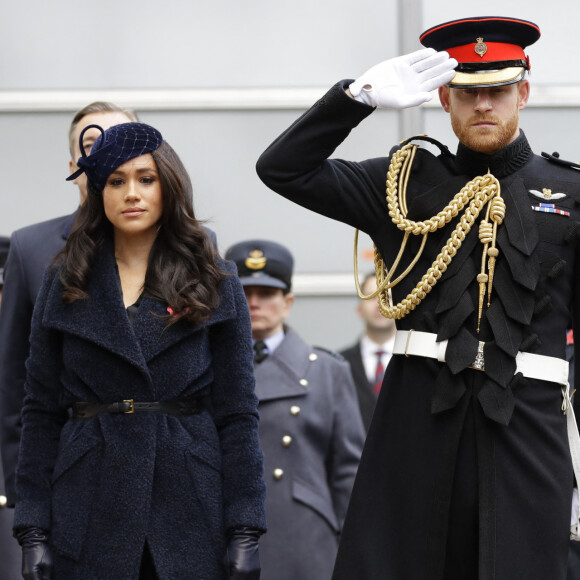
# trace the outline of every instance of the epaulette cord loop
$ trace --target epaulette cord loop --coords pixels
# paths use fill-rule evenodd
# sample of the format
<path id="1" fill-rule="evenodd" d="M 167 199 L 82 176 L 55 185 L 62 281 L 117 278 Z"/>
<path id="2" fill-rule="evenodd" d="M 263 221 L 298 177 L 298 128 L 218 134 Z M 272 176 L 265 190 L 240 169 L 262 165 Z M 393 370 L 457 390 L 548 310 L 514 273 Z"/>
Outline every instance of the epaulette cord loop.
<path id="1" fill-rule="evenodd" d="M 551 155 L 545 152 L 541 152 L 541 156 L 549 161 L 557 164 L 563 166 L 569 167 L 580 171 L 580 164 L 565 160 L 561 159 L 558 152 L 553 152 Z"/>

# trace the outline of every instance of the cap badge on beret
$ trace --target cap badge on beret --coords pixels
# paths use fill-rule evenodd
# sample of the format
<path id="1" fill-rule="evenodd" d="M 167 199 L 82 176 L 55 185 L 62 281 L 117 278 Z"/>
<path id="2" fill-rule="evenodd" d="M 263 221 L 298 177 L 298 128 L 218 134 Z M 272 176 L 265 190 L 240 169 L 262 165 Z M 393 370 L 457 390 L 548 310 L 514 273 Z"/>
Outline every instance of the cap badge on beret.
<path id="1" fill-rule="evenodd" d="M 477 42 L 474 48 L 475 53 L 479 55 L 482 59 L 483 57 L 487 51 L 487 45 L 483 42 L 483 38 L 478 36 L 477 41 Z"/>
<path id="2" fill-rule="evenodd" d="M 260 270 L 266 267 L 267 260 L 262 251 L 257 249 L 249 252 L 249 257 L 245 259 L 245 264 L 248 269 L 255 270 Z"/>

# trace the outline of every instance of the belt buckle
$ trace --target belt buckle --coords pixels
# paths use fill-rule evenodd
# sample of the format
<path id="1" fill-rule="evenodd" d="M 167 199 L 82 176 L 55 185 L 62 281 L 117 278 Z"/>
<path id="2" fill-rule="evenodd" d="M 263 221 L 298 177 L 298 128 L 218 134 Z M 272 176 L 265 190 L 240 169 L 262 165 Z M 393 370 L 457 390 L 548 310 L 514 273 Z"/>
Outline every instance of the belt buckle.
<path id="1" fill-rule="evenodd" d="M 129 410 L 122 412 L 125 414 L 132 414 L 135 412 L 134 405 L 134 401 L 133 399 L 129 399 L 127 400 L 123 400 L 124 403 L 129 403 L 130 407 Z"/>
<path id="2" fill-rule="evenodd" d="M 479 341 L 477 354 L 475 360 L 470 364 L 468 368 L 471 368 L 475 370 L 481 371 L 485 371 L 484 358 L 484 348 L 485 342 Z"/>
<path id="3" fill-rule="evenodd" d="M 403 353 L 405 357 L 409 357 L 408 350 L 411 338 L 411 336 L 414 331 L 414 329 L 410 329 L 408 332 L 407 337 L 405 348 Z"/>

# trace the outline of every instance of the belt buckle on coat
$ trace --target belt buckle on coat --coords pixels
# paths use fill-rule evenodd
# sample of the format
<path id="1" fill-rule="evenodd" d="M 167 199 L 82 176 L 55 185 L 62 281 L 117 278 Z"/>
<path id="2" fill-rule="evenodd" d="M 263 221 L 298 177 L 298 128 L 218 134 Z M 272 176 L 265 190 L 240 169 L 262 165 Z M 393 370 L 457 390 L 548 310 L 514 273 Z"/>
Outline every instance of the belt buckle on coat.
<path id="1" fill-rule="evenodd" d="M 134 401 L 133 399 L 129 399 L 127 400 L 123 400 L 123 403 L 129 403 L 129 409 L 125 411 L 122 412 L 125 414 L 132 414 L 135 412 L 134 405 Z"/>
<path id="2" fill-rule="evenodd" d="M 477 354 L 474 362 L 470 364 L 468 368 L 471 368 L 475 370 L 483 371 L 485 370 L 484 359 L 484 347 L 485 343 L 483 341 L 479 341 Z"/>

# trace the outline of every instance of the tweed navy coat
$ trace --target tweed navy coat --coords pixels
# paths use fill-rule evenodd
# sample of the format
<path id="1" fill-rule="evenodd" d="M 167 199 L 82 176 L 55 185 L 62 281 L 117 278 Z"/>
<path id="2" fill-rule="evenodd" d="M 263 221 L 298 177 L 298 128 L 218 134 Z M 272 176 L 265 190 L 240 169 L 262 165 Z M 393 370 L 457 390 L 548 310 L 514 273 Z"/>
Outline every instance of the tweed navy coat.
<path id="1" fill-rule="evenodd" d="M 480 334 L 476 333 L 478 312 L 478 277 L 483 253 L 476 223 L 439 281 L 415 310 L 397 322 L 398 329 L 434 333 L 439 341 L 448 340 L 444 363 L 421 356 L 394 355 L 389 364 L 365 444 L 342 535 L 333 579 L 444 580 L 450 552 L 458 555 L 453 564 L 474 563 L 477 569 L 464 577 L 485 580 L 524 578 L 528 580 L 563 580 L 566 576 L 573 477 L 560 385 L 516 374 L 516 353 L 524 352 L 564 359 L 567 327 L 580 324 L 580 173 L 533 153 L 522 131 L 517 139 L 491 156 L 475 152 L 460 143 L 455 155 L 442 145 L 436 155 L 422 146 L 415 155 L 407 186 L 408 218 L 423 221 L 440 212 L 471 178 L 490 172 L 499 179 L 506 207 L 505 218 L 497 233 L 498 256 L 490 305 L 483 309 Z M 344 89 L 351 81 L 340 82 L 269 146 L 258 162 L 258 174 L 271 189 L 307 208 L 365 231 L 373 240 L 389 268 L 395 261 L 404 235 L 391 221 L 386 196 L 387 155 L 358 162 L 328 158 L 354 127 L 371 114 L 373 109 L 346 96 Z M 459 221 L 455 220 L 428 236 L 424 252 L 407 277 L 392 289 L 395 303 L 407 296 L 436 258 Z M 412 236 L 397 274 L 407 267 L 418 250 L 421 236 Z M 484 343 L 485 370 L 471 369 L 481 339 Z M 467 549 L 449 552 L 449 539 Z M 579 387 L 580 373 L 575 372 L 575 387 Z"/>
<path id="2" fill-rule="evenodd" d="M 50 531 L 50 543 L 56 556 L 54 577 L 58 580 L 137 580 L 144 543 L 148 543 L 160 579 L 225 579 L 223 564 L 227 530 L 242 526 L 265 530 L 262 452 L 259 447 L 257 404 L 254 387 L 250 324 L 246 301 L 234 269 L 228 262 L 222 266 L 232 274 L 224 277 L 220 291 L 220 304 L 206 323 L 196 325 L 180 322 L 166 329 L 162 316 L 166 315 L 168 305 L 144 296 L 132 326 L 124 306 L 112 248 L 101 251 L 93 268 L 87 290 L 89 298 L 65 305 L 61 300 L 62 288 L 56 268 L 48 270 L 38 297 L 33 317 L 17 485 L 16 526 L 37 526 Z M 209 403 L 200 414 L 179 417 L 162 413 L 102 414 L 88 420 L 70 419 L 66 409 L 75 401 L 107 403 L 128 399 L 139 401 L 180 400 L 207 395 Z"/>
<path id="3" fill-rule="evenodd" d="M 364 431 L 350 370 L 347 363 L 320 349 L 311 347 L 292 328 L 286 328 L 285 338 L 272 354 L 256 366 L 256 393 L 259 399 L 260 435 L 264 456 L 267 491 L 266 506 L 268 533 L 260 540 L 261 580 L 330 580 L 338 546 L 338 539 L 346 512 L 364 441 Z"/>

